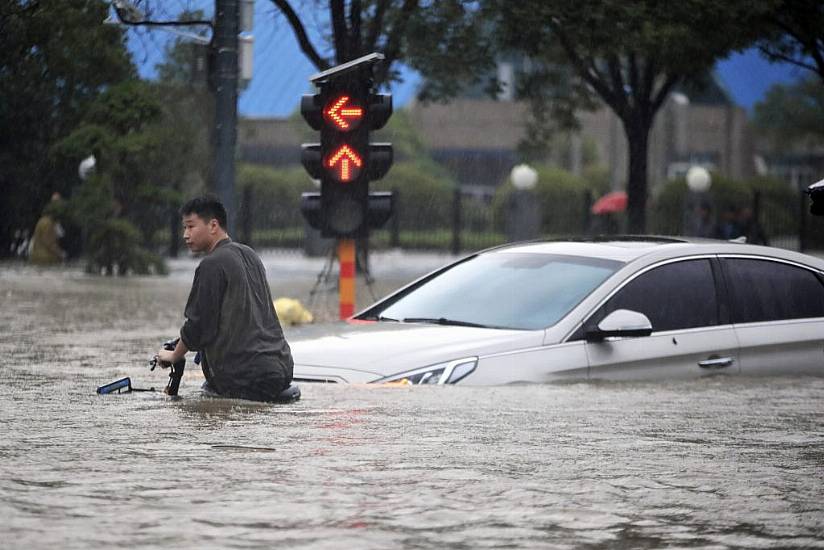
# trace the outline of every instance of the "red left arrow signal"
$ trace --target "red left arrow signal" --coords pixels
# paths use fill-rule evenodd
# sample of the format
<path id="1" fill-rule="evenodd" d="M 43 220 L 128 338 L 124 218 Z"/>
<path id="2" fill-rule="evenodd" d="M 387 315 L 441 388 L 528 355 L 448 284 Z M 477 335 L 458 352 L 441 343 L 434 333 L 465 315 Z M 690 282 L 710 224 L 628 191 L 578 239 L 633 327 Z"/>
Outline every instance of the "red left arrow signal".
<path id="1" fill-rule="evenodd" d="M 363 158 L 347 145 L 343 143 L 335 152 L 328 156 L 325 162 L 326 167 L 334 170 L 335 177 L 340 181 L 345 183 L 357 178 L 363 163 Z"/>
<path id="2" fill-rule="evenodd" d="M 346 95 L 342 95 L 330 102 L 324 110 L 323 113 L 325 119 L 335 125 L 337 129 L 346 131 L 351 130 L 358 126 L 362 119 L 364 112 L 363 108 L 355 105 L 350 104 L 350 97 Z"/>

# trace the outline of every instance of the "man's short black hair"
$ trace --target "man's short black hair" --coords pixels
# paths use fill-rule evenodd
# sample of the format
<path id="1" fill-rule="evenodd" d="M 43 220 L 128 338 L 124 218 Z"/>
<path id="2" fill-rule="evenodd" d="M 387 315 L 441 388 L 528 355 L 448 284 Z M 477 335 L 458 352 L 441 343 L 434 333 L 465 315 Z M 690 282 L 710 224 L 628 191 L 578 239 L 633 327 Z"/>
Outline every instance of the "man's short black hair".
<path id="1" fill-rule="evenodd" d="M 189 200 L 180 208 L 180 215 L 185 216 L 195 214 L 207 222 L 212 219 L 216 219 L 222 228 L 226 230 L 227 224 L 227 215 L 225 207 L 215 195 L 211 194 L 206 194 Z"/>

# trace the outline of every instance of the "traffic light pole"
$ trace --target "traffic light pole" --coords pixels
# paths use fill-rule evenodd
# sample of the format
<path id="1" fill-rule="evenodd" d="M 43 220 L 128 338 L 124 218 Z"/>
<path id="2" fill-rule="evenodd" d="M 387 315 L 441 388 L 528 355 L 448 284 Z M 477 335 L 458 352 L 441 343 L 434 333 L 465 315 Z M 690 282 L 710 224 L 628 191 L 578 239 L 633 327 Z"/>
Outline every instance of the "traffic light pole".
<path id="1" fill-rule="evenodd" d="M 215 0 L 215 51 L 213 73 L 215 103 L 214 164 L 213 174 L 214 182 L 214 190 L 226 209 L 228 216 L 228 233 L 233 236 L 236 224 L 235 191 L 235 153 L 237 130 L 238 61 L 239 5 L 238 0 Z"/>
<path id="2" fill-rule="evenodd" d="M 347 319 L 353 315 L 355 311 L 356 297 L 356 267 L 355 254 L 356 247 L 354 239 L 347 239 L 343 238 L 338 240 L 338 245 L 337 249 L 339 264 L 339 313 L 340 319 Z"/>

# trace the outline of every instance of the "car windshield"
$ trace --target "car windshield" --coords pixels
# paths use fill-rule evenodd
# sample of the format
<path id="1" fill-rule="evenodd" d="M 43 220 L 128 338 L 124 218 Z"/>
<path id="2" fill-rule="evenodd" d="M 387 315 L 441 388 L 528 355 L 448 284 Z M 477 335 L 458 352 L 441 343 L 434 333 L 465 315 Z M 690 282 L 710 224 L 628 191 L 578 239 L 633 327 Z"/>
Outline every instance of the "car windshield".
<path id="1" fill-rule="evenodd" d="M 468 324 L 499 328 L 508 328 L 532 330 L 545 328 L 556 323 L 593 290 L 623 264 L 617 261 L 571 256 L 528 253 L 493 253 L 481 255 L 452 267 L 399 299 L 381 311 L 373 310 L 370 314 L 376 318 L 412 322 L 431 322 L 441 324 Z"/>

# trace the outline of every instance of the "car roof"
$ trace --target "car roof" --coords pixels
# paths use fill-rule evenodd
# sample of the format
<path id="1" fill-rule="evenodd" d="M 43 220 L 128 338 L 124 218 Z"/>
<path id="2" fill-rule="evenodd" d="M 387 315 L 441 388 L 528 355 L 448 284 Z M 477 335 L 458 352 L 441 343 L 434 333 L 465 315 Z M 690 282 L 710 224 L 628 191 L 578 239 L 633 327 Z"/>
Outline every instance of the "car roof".
<path id="1" fill-rule="evenodd" d="M 486 251 L 496 253 L 520 253 L 553 254 L 590 257 L 619 261 L 626 263 L 645 255 L 666 245 L 683 244 L 689 242 L 683 239 L 660 237 L 610 236 L 606 237 L 578 238 L 559 240 L 540 240 L 503 245 Z"/>
<path id="2" fill-rule="evenodd" d="M 695 254 L 743 254 L 772 257 L 814 265 L 820 269 L 824 264 L 817 258 L 786 250 L 757 245 L 750 245 L 740 242 L 698 238 L 665 237 L 651 236 L 626 236 L 622 235 L 560 240 L 540 240 L 509 244 L 486 250 L 484 253 L 525 253 L 552 254 L 598 258 L 628 263 L 646 256 L 653 256 L 657 259 Z"/>

